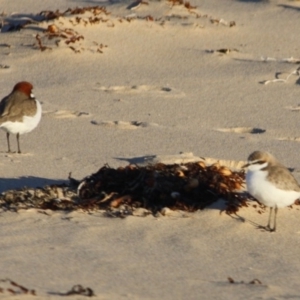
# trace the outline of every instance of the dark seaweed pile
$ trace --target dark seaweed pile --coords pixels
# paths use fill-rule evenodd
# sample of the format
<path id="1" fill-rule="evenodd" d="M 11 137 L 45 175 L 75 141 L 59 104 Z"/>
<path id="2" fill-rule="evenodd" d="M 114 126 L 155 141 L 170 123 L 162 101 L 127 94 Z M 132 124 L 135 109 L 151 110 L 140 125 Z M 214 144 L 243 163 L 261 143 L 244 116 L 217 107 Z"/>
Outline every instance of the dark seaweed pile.
<path id="1" fill-rule="evenodd" d="M 204 209 L 221 198 L 225 201 L 227 213 L 235 213 L 242 206 L 246 206 L 247 195 L 243 192 L 244 178 L 244 170 L 236 172 L 216 163 L 210 166 L 206 166 L 203 161 L 192 163 L 167 165 L 160 163 L 154 165 L 142 166 L 130 165 L 115 169 L 105 165 L 97 172 L 79 181 L 69 177 L 69 184 L 53 185 L 40 188 L 28 188 L 6 191 L 0 195 L 0 208 L 13 211 L 32 208 L 70 211 L 79 209 L 88 211 L 103 210 L 111 211 L 122 209 L 123 214 L 131 214 L 136 208 L 144 208 L 154 214 L 167 207 L 173 210 L 181 210 L 189 212 L 193 212 L 199 209 Z"/>

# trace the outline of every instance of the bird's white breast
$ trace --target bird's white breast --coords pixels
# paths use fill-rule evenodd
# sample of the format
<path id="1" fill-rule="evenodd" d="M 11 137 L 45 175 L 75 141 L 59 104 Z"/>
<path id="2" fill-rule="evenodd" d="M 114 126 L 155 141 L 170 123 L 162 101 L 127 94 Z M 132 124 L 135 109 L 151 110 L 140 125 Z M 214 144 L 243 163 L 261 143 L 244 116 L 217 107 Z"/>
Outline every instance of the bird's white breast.
<path id="1" fill-rule="evenodd" d="M 24 134 L 29 132 L 36 128 L 39 123 L 41 119 L 42 114 L 42 110 L 40 102 L 38 100 L 34 100 L 36 101 L 37 109 L 36 114 L 33 116 L 23 116 L 23 120 L 22 122 L 14 121 L 16 122 L 9 121 L 2 123 L 0 127 L 5 131 L 11 133 L 11 134 L 15 134 L 19 133 L 20 134 Z"/>
<path id="2" fill-rule="evenodd" d="M 293 204 L 295 200 L 299 198 L 300 194 L 299 192 L 290 190 L 283 190 L 278 188 L 271 182 L 267 178 L 268 174 L 266 170 L 248 170 L 246 177 L 247 189 L 250 194 L 260 202 L 265 205 L 271 207 L 284 207 Z"/>

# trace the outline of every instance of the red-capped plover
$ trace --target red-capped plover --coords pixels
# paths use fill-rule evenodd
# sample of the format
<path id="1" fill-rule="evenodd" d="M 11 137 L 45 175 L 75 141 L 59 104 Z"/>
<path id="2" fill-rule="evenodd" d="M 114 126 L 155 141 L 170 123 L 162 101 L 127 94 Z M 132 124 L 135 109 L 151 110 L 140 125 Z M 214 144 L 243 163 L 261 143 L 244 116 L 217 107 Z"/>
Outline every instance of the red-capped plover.
<path id="1" fill-rule="evenodd" d="M 36 128 L 39 123 L 41 119 L 42 111 L 41 105 L 38 100 L 36 100 L 32 92 L 33 87 L 31 83 L 23 81 L 16 84 L 10 94 L 2 99 L 0 103 L 0 128 L 6 131 L 7 140 L 8 148 L 8 152 L 11 152 L 9 138 L 10 134 L 16 134 L 17 141 L 18 147 L 18 153 L 21 153 L 20 145 L 19 140 L 19 135 L 29 132 Z"/>

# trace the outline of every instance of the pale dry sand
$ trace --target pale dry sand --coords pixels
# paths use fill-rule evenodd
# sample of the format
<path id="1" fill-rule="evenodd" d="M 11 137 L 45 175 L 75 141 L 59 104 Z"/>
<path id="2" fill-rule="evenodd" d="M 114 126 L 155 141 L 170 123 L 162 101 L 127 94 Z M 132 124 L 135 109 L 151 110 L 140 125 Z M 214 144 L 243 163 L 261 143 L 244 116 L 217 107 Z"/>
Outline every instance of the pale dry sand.
<path id="1" fill-rule="evenodd" d="M 66 180 L 69 172 L 77 179 L 95 172 L 106 163 L 115 167 L 153 156 L 162 157 L 190 151 L 197 157 L 211 157 L 229 161 L 244 161 L 250 152 L 257 149 L 270 151 L 287 166 L 295 168 L 295 176 L 300 181 L 299 139 L 299 76 L 291 75 L 286 82 L 264 82 L 278 78 L 285 78 L 300 66 L 294 62 L 300 59 L 300 42 L 298 35 L 300 20 L 300 1 L 275 1 L 194 0 L 192 13 L 182 6 L 171 6 L 167 1 L 149 1 L 133 11 L 125 8 L 132 2 L 104 3 L 97 1 L 72 1 L 0 0 L 1 19 L 16 21 L 15 12 L 27 17 L 45 10 L 64 10 L 69 7 L 95 5 L 105 5 L 110 13 L 107 22 L 93 25 L 72 25 L 67 17 L 58 20 L 29 25 L 20 31 L 0 34 L 0 64 L 10 67 L 0 69 L 0 84 L 1 98 L 9 93 L 16 82 L 26 80 L 34 83 L 36 96 L 43 104 L 44 115 L 40 127 L 21 139 L 22 155 L 7 155 L 5 134 L 0 132 L 0 145 L 1 191 L 24 186 L 39 186 Z M 296 299 L 300 297 L 299 277 L 300 265 L 298 251 L 300 244 L 300 224 L 298 207 L 281 209 L 278 216 L 278 232 L 272 234 L 258 230 L 254 224 L 264 225 L 267 221 L 267 213 L 259 214 L 251 207 L 240 210 L 239 214 L 246 222 L 220 213 L 220 206 L 210 208 L 184 217 L 177 215 L 166 217 L 129 217 L 124 220 L 107 218 L 100 213 L 89 214 L 81 212 L 68 214 L 49 212 L 48 216 L 34 210 L 16 213 L 0 212 L 0 279 L 9 278 L 25 286 L 36 290 L 39 299 L 62 298 L 54 293 L 67 292 L 75 283 L 92 288 L 99 299 Z M 62 42 L 57 48 L 54 41 L 44 41 L 46 45 L 54 49 L 42 52 L 34 47 L 36 33 L 43 35 L 43 29 L 54 23 L 61 28 L 72 28 L 85 37 L 75 46 L 82 51 L 76 54 Z M 123 19 L 130 14 L 152 17 L 160 21 L 136 19 L 129 22 Z M 23 299 L 38 298 L 31 296 L 13 296 L 7 291 L 0 295 L 4 299 Z M 226 277 L 231 277 L 236 281 L 245 284 L 230 284 Z M 246 284 L 257 277 L 263 284 Z M 233 50 L 226 54 L 215 51 L 223 48 Z M 102 54 L 96 51 L 101 43 L 105 46 Z M 16 147 L 15 138 L 11 137 L 12 146 Z M 228 26 L 233 20 L 237 26 Z"/>

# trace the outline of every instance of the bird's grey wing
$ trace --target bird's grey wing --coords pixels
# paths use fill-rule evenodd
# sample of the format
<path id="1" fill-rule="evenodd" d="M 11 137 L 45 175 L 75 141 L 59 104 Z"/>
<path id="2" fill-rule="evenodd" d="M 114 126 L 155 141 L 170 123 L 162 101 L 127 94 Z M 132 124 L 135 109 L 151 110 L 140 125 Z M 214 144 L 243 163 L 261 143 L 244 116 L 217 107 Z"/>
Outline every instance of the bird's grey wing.
<path id="1" fill-rule="evenodd" d="M 36 110 L 36 104 L 35 99 L 31 99 L 21 93 L 13 93 L 15 94 L 11 94 L 1 100 L 0 105 L 0 121 L 1 123 L 5 122 L 8 118 L 12 121 L 22 121 L 24 111 L 26 111 L 26 115 L 31 116 L 35 114 Z"/>
<path id="2" fill-rule="evenodd" d="M 270 173 L 267 178 L 272 182 L 275 183 L 278 188 L 285 190 L 290 190 L 299 191 L 300 193 L 300 187 L 297 181 L 292 174 L 285 166 L 280 165 L 278 166 L 274 166 L 270 168 Z"/>

